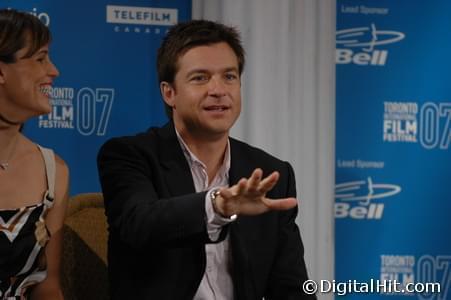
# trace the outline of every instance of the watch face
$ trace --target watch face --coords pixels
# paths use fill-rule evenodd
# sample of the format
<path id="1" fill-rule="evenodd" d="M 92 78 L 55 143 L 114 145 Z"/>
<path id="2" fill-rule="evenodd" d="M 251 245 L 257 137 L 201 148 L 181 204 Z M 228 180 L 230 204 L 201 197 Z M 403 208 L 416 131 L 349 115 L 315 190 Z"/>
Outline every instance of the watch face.
<path id="1" fill-rule="evenodd" d="M 210 198 L 213 200 L 214 199 L 219 195 L 220 195 L 220 190 L 221 189 L 217 188 L 213 190 L 212 190 L 210 194 Z"/>
<path id="2" fill-rule="evenodd" d="M 220 188 L 215 188 L 217 189 L 212 190 L 210 194 L 210 198 L 212 203 L 213 209 L 215 213 L 225 219 L 227 219 L 231 221 L 233 221 L 237 219 L 237 214 L 234 214 L 228 217 L 221 214 L 217 208 L 216 201 L 217 196 L 221 195 L 220 194 Z"/>

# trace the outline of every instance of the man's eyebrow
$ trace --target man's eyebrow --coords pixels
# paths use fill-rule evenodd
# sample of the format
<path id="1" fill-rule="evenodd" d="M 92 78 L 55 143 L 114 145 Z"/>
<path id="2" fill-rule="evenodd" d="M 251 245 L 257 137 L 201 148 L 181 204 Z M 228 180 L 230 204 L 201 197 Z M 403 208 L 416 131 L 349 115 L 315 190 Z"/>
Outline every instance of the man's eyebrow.
<path id="1" fill-rule="evenodd" d="M 208 73 L 208 70 L 207 69 L 203 69 L 199 68 L 200 69 L 194 69 L 188 72 L 186 76 L 189 76 L 193 74 L 200 73 Z"/>
<path id="2" fill-rule="evenodd" d="M 198 69 L 194 69 L 188 72 L 186 76 L 191 76 L 192 74 L 201 73 L 207 73 L 211 72 L 207 69 L 204 69 L 200 68 Z M 227 67 L 220 71 L 225 72 L 229 72 L 233 71 L 234 72 L 238 72 L 238 68 L 236 67 Z"/>
<path id="3" fill-rule="evenodd" d="M 229 67 L 231 68 L 227 68 L 223 71 L 227 72 L 234 71 L 234 72 L 238 72 L 238 68 L 236 67 Z"/>

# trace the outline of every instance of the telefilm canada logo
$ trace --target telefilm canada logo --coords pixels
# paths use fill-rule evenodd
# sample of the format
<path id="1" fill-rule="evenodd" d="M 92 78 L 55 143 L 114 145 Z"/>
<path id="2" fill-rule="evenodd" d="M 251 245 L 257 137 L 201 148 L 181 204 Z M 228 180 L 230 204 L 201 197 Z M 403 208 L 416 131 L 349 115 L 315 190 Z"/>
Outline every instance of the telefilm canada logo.
<path id="1" fill-rule="evenodd" d="M 405 34 L 401 32 L 390 30 L 384 30 L 378 29 L 374 23 L 367 27 L 360 27 L 338 30 L 336 33 L 336 43 L 337 47 L 336 52 L 336 64 L 353 64 L 361 66 L 385 66 L 387 62 L 389 51 L 382 48 L 380 46 L 399 42 L 405 38 Z"/>
<path id="2" fill-rule="evenodd" d="M 48 129 L 58 129 L 75 130 L 80 134 L 86 136 L 96 135 L 97 136 L 104 136 L 107 130 L 113 105 L 115 90 L 111 88 L 96 88 L 84 87 L 78 90 L 71 87 L 53 87 L 50 95 L 51 97 L 50 102 L 52 106 L 52 110 L 49 114 L 39 116 L 38 121 L 38 127 Z"/>
<path id="3" fill-rule="evenodd" d="M 375 202 L 372 201 L 390 197 L 396 195 L 401 191 L 401 187 L 395 184 L 379 183 L 375 183 L 371 177 L 369 177 L 365 180 L 352 181 L 336 184 L 335 189 L 335 197 L 336 201 L 335 206 L 335 218 L 339 219 L 344 218 L 349 218 L 358 220 L 367 219 L 377 220 L 382 219 L 385 206 L 385 203 Z"/>
<path id="4" fill-rule="evenodd" d="M 178 23 L 178 9 L 166 8 L 143 7 L 131 6 L 107 5 L 106 8 L 106 22 L 114 25 L 113 30 L 116 32 L 133 33 L 156 34 L 166 34 L 168 27 Z"/>

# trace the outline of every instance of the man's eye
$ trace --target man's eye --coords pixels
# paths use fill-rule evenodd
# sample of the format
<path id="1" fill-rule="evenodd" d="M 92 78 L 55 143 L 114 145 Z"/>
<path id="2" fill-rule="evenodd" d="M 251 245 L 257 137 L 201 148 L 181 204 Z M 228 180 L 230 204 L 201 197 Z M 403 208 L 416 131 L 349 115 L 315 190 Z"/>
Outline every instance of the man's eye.
<path id="1" fill-rule="evenodd" d="M 207 80 L 207 76 L 205 75 L 197 75 L 192 77 L 191 76 L 191 81 L 202 82 L 200 81 L 205 81 Z"/>
<path id="2" fill-rule="evenodd" d="M 232 73 L 229 73 L 225 75 L 225 78 L 230 81 L 235 80 L 239 77 L 237 75 Z"/>

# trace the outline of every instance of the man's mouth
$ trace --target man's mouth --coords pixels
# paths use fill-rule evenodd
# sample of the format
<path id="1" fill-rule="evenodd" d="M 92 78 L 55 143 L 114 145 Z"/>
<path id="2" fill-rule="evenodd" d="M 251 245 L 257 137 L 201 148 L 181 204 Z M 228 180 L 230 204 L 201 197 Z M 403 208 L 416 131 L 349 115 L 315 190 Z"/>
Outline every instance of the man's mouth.
<path id="1" fill-rule="evenodd" d="M 229 106 L 221 105 L 212 105 L 214 106 L 209 106 L 205 107 L 205 110 L 210 111 L 220 111 L 218 112 L 224 111 L 229 109 Z"/>

